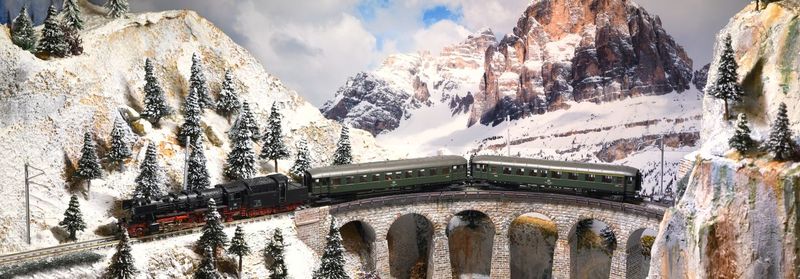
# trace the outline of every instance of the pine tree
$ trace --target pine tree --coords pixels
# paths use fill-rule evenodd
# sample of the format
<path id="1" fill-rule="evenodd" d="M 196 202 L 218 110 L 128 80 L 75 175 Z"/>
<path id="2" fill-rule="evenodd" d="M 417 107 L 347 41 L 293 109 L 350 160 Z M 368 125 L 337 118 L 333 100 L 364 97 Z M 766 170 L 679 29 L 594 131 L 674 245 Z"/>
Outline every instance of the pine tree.
<path id="1" fill-rule="evenodd" d="M 190 82 L 190 91 L 192 87 L 198 94 L 198 102 L 201 108 L 213 108 L 214 104 L 209 95 L 209 91 L 207 86 L 207 82 L 203 72 L 203 67 L 200 60 L 199 56 L 195 53 L 192 57 L 191 74 L 189 82 Z"/>
<path id="2" fill-rule="evenodd" d="M 11 30 L 11 38 L 13 43 L 23 49 L 29 51 L 31 51 L 35 49 L 37 38 L 33 28 L 33 24 L 29 16 L 27 8 L 24 4 L 18 16 L 14 19 Z"/>
<path id="3" fill-rule="evenodd" d="M 137 272 L 131 250 L 132 250 L 129 241 L 129 236 L 127 230 L 123 229 L 121 232 L 120 240 L 118 244 L 116 253 L 112 256 L 111 263 L 107 269 L 104 278 L 111 279 L 134 279 Z"/>
<path id="4" fill-rule="evenodd" d="M 733 136 L 729 139 L 729 143 L 730 147 L 734 148 L 742 154 L 752 149 L 754 145 L 754 142 L 750 135 L 751 130 L 748 126 L 748 122 L 744 113 L 740 113 L 737 120 L 736 125 L 736 129 Z"/>
<path id="5" fill-rule="evenodd" d="M 289 157 L 289 151 L 283 141 L 282 134 L 282 115 L 278 112 L 277 103 L 273 103 L 263 139 L 263 143 L 260 158 L 265 159 L 274 160 L 275 172 L 278 172 L 277 160 Z"/>
<path id="6" fill-rule="evenodd" d="M 344 165 L 351 164 L 352 160 L 351 147 L 349 137 L 349 128 L 343 124 L 342 127 L 340 138 L 337 143 L 337 147 L 334 154 L 333 161 L 333 165 Z"/>
<path id="7" fill-rule="evenodd" d="M 69 240 L 77 241 L 76 232 L 79 231 L 83 231 L 86 229 L 86 225 L 81 214 L 78 199 L 76 195 L 72 195 L 67 209 L 64 214 L 64 219 L 58 224 L 62 227 L 69 233 Z"/>
<path id="8" fill-rule="evenodd" d="M 724 101 L 724 114 L 725 120 L 729 119 L 728 105 L 728 101 L 740 102 L 744 93 L 738 82 L 738 65 L 735 59 L 734 51 L 732 47 L 731 36 L 727 35 L 724 42 L 723 51 L 720 58 L 718 67 L 717 78 L 709 90 L 710 95 Z"/>
<path id="9" fill-rule="evenodd" d="M 787 114 L 787 108 L 785 103 L 781 103 L 779 107 L 777 117 L 771 128 L 771 130 L 767 144 L 767 148 L 773 155 L 775 159 L 780 161 L 792 158 L 794 154 L 794 145 L 792 132 L 789 127 L 789 122 Z"/>
<path id="10" fill-rule="evenodd" d="M 143 118 L 154 124 L 158 123 L 160 119 L 172 113 L 172 108 L 167 103 L 164 92 L 161 87 L 155 75 L 151 60 L 148 57 L 145 62 L 145 79 L 144 94 L 145 92 L 144 101 L 144 109 L 140 116 Z"/>
<path id="11" fill-rule="evenodd" d="M 78 30 L 83 29 L 83 20 L 81 19 L 80 12 L 76 0 L 65 0 L 62 7 L 62 11 L 64 14 L 63 20 L 64 20 L 66 24 Z"/>
<path id="12" fill-rule="evenodd" d="M 87 191 L 91 193 L 91 180 L 101 177 L 101 168 L 94 141 L 92 139 L 91 135 L 88 131 L 84 136 L 84 144 L 81 151 L 82 155 L 78 162 L 78 168 L 74 175 L 77 178 L 87 180 Z"/>
<path id="13" fill-rule="evenodd" d="M 200 124 L 202 111 L 199 105 L 197 92 L 194 88 L 190 88 L 190 92 L 187 98 L 184 110 L 184 117 L 185 121 L 182 125 L 178 135 L 178 140 L 183 146 L 187 146 L 188 144 L 201 138 L 203 134 Z"/>
<path id="14" fill-rule="evenodd" d="M 143 199 L 156 199 L 160 198 L 162 194 L 163 183 L 162 171 L 157 159 L 156 147 L 154 143 L 150 143 L 147 148 L 145 158 L 140 167 L 140 173 L 135 180 L 136 184 L 137 184 L 134 193 L 134 198 Z"/>
<path id="15" fill-rule="evenodd" d="M 221 279 L 222 277 L 217 270 L 215 264 L 214 253 L 210 247 L 206 246 L 204 249 L 204 257 L 199 267 L 195 272 L 193 278 L 196 279 Z"/>
<path id="16" fill-rule="evenodd" d="M 250 253 L 250 248 L 246 242 L 244 238 L 244 233 L 243 229 L 240 224 L 236 229 L 234 236 L 231 240 L 231 244 L 228 249 L 228 253 L 238 256 L 238 270 L 241 274 L 242 266 L 242 260 L 243 256 Z"/>
<path id="17" fill-rule="evenodd" d="M 64 35 L 64 39 L 67 45 L 67 50 L 66 55 L 79 55 L 83 53 L 82 40 L 79 34 L 77 29 L 65 23 L 61 23 L 61 28 Z"/>
<path id="18" fill-rule="evenodd" d="M 210 186 L 209 174 L 206 165 L 207 161 L 204 154 L 203 139 L 198 137 L 193 143 L 191 147 L 191 152 L 189 157 L 188 166 L 187 181 L 186 186 L 188 191 L 202 190 Z"/>
<path id="19" fill-rule="evenodd" d="M 219 96 L 217 103 L 217 112 L 221 115 L 225 116 L 229 116 L 238 111 L 241 105 L 238 95 L 235 90 L 233 84 L 231 70 L 226 70 L 225 76 Z"/>
<path id="20" fill-rule="evenodd" d="M 108 10 L 107 17 L 117 18 L 121 18 L 127 13 L 129 8 L 127 0 L 108 0 L 105 5 Z"/>
<path id="21" fill-rule="evenodd" d="M 48 14 L 42 30 L 42 36 L 37 45 L 37 52 L 51 56 L 59 57 L 63 57 L 67 55 L 69 46 L 65 39 L 65 36 L 57 18 L 58 13 L 55 7 L 51 5 L 48 10 Z"/>
<path id="22" fill-rule="evenodd" d="M 328 236 L 326 237 L 327 243 L 322 256 L 319 268 L 314 272 L 313 277 L 315 279 L 349 279 L 349 277 L 346 273 L 344 267 L 345 263 L 344 258 L 344 248 L 342 242 L 342 238 L 338 228 L 335 225 L 335 218 L 331 222 Z"/>
<path id="23" fill-rule="evenodd" d="M 129 158 L 132 156 L 132 152 L 128 142 L 126 138 L 127 134 L 122 120 L 118 117 L 114 120 L 114 125 L 111 132 L 111 147 L 107 156 L 110 161 L 119 164 L 120 168 L 120 171 L 124 170 L 124 160 Z"/>
<path id="24" fill-rule="evenodd" d="M 229 136 L 233 141 L 233 136 L 237 133 L 239 129 L 245 129 L 250 131 L 252 141 L 258 140 L 260 137 L 260 130 L 251 111 L 250 110 L 248 102 L 242 102 L 242 107 L 240 112 L 232 127 L 229 132 Z"/>
<path id="25" fill-rule="evenodd" d="M 265 248 L 264 253 L 265 260 L 269 263 L 267 266 L 270 272 L 269 279 L 284 279 L 288 278 L 288 271 L 285 263 L 284 254 L 285 246 L 281 230 L 277 227 L 273 233 L 272 239 L 270 240 Z"/>
<path id="26" fill-rule="evenodd" d="M 253 151 L 250 130 L 242 128 L 233 130 L 233 128 L 230 130 L 232 141 L 231 140 L 232 148 L 227 158 L 227 164 L 224 171 L 226 176 L 230 179 L 235 180 L 246 179 L 254 176 L 256 172 L 255 167 L 255 154 Z M 237 122 L 240 122 L 240 118 Z"/>
<path id="27" fill-rule="evenodd" d="M 202 229 L 202 234 L 198 242 L 198 246 L 204 248 L 211 248 L 215 256 L 219 248 L 223 249 L 227 242 L 227 236 L 223 230 L 224 228 L 222 224 L 221 217 L 216 208 L 216 204 L 213 198 L 208 200 L 208 209 L 205 218 L 206 223 Z"/>
<path id="28" fill-rule="evenodd" d="M 310 154 L 308 149 L 306 140 L 302 138 L 298 145 L 296 159 L 293 165 L 290 170 L 290 173 L 298 180 L 304 176 L 305 172 L 311 168 L 311 161 Z"/>

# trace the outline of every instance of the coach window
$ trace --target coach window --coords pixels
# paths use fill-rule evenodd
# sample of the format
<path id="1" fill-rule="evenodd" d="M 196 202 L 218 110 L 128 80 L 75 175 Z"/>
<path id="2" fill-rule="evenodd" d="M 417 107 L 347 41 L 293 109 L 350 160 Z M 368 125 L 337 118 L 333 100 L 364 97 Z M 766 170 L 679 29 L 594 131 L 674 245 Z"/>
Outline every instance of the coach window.
<path id="1" fill-rule="evenodd" d="M 495 166 L 491 166 L 490 168 L 490 172 L 492 173 L 496 173 L 497 172 L 497 168 Z"/>
<path id="2" fill-rule="evenodd" d="M 318 178 L 314 180 L 314 186 L 319 186 L 320 184 L 320 178 L 319 180 Z"/>
<path id="3" fill-rule="evenodd" d="M 576 180 L 578 179 L 578 175 L 575 173 L 569 172 L 571 173 L 566 173 L 568 174 L 568 178 L 572 180 Z"/>
<path id="4" fill-rule="evenodd" d="M 618 184 L 622 184 L 623 182 L 623 177 L 615 177 L 615 183 Z"/>
<path id="5" fill-rule="evenodd" d="M 562 177 L 562 173 L 559 171 L 553 171 L 555 172 L 551 172 L 551 177 L 554 178 L 560 178 Z"/>
<path id="6" fill-rule="evenodd" d="M 523 168 L 519 168 L 521 169 L 517 169 L 516 175 L 524 175 L 525 173 L 525 169 Z"/>
<path id="7" fill-rule="evenodd" d="M 353 176 L 350 176 L 346 177 L 346 182 L 347 184 L 351 184 L 354 183 L 354 178 Z"/>
<path id="8" fill-rule="evenodd" d="M 451 167 L 453 168 L 451 169 L 456 170 L 460 168 L 460 166 L 459 165 L 455 165 Z"/>
<path id="9" fill-rule="evenodd" d="M 546 170 L 541 170 L 540 173 L 540 177 L 546 177 L 548 176 L 548 172 L 550 171 Z"/>
<path id="10" fill-rule="evenodd" d="M 372 180 L 374 182 L 380 181 L 380 174 L 374 174 Z"/>
<path id="11" fill-rule="evenodd" d="M 626 183 L 631 184 L 633 184 L 633 177 L 628 176 L 627 178 L 626 176 Z"/>
<path id="12" fill-rule="evenodd" d="M 341 185 L 341 178 L 337 178 L 339 177 L 335 178 L 332 181 L 332 185 L 334 186 Z"/>
<path id="13" fill-rule="evenodd" d="M 424 177 L 425 175 L 425 169 L 422 169 L 418 170 L 418 177 Z"/>
<path id="14" fill-rule="evenodd" d="M 585 180 L 588 181 L 595 181 L 595 175 L 591 174 L 586 174 L 585 176 Z"/>
<path id="15" fill-rule="evenodd" d="M 538 176 L 538 170 L 536 169 L 532 169 L 529 174 L 531 176 Z"/>
<path id="16" fill-rule="evenodd" d="M 443 168 L 442 170 L 442 174 L 444 175 L 448 175 L 450 173 L 450 169 L 448 168 Z"/>
<path id="17" fill-rule="evenodd" d="M 511 174 L 512 172 L 512 168 L 508 167 L 503 167 L 503 173 L 506 174 Z"/>
<path id="18" fill-rule="evenodd" d="M 406 172 L 405 177 L 406 178 L 412 178 L 413 176 L 413 171 L 410 171 L 410 170 Z"/>
<path id="19" fill-rule="evenodd" d="M 604 176 L 606 175 L 602 176 L 602 182 L 607 183 L 611 183 L 612 181 L 612 177 L 610 176 Z"/>
<path id="20" fill-rule="evenodd" d="M 361 183 L 368 182 L 368 175 L 362 175 L 360 179 L 360 181 Z"/>
<path id="21" fill-rule="evenodd" d="M 390 172 L 388 173 L 386 173 L 385 176 L 385 180 L 390 181 L 392 180 L 392 173 Z"/>
<path id="22" fill-rule="evenodd" d="M 433 168 L 434 169 L 430 169 L 430 175 L 433 176 L 437 175 L 437 169 Z"/>

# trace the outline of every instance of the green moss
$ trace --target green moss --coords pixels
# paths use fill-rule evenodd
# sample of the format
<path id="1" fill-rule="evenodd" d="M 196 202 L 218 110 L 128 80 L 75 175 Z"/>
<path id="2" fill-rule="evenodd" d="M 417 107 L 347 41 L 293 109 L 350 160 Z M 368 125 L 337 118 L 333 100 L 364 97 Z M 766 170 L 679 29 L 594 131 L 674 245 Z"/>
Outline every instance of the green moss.
<path id="1" fill-rule="evenodd" d="M 780 66 L 781 76 L 781 86 L 783 89 L 783 93 L 786 94 L 789 92 L 790 88 L 789 84 L 794 80 L 793 76 L 795 72 L 795 63 L 797 59 L 798 47 L 797 43 L 798 39 L 798 18 L 796 17 L 790 21 L 787 28 L 786 45 L 781 50 L 780 56 L 782 61 Z"/>
<path id="2" fill-rule="evenodd" d="M 757 184 L 755 181 L 751 180 L 748 184 L 749 189 L 748 202 L 751 209 L 754 209 L 755 207 L 756 196 L 757 190 Z"/>
<path id="3" fill-rule="evenodd" d="M 647 257 L 651 257 L 651 251 L 655 240 L 655 236 L 646 235 L 641 238 L 642 252 L 642 254 Z"/>

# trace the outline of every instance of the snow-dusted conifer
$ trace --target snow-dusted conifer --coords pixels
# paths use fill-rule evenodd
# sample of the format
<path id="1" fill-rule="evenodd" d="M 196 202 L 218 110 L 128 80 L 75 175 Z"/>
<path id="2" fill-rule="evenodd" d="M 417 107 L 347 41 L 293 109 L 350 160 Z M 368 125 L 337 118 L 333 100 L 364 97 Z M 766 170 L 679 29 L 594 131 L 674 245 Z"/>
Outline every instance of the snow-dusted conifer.
<path id="1" fill-rule="evenodd" d="M 120 18 L 124 16 L 128 12 L 129 8 L 128 1 L 126 0 L 108 0 L 105 5 L 108 10 L 107 16 L 113 18 Z"/>
<path id="2" fill-rule="evenodd" d="M 740 113 L 737 120 L 736 125 L 736 129 L 733 136 L 729 139 L 729 143 L 730 147 L 734 148 L 741 153 L 744 153 L 751 150 L 753 148 L 754 144 L 753 140 L 750 136 L 751 129 L 748 126 L 748 122 L 744 113 Z"/>
<path id="3" fill-rule="evenodd" d="M 779 105 L 777 117 L 775 121 L 772 125 L 771 130 L 767 144 L 767 148 L 776 160 L 786 160 L 792 158 L 794 154 L 794 143 L 792 139 L 792 132 L 789 127 L 789 121 L 787 113 L 787 108 L 784 102 Z"/>
<path id="4" fill-rule="evenodd" d="M 193 141 L 191 148 L 188 164 L 186 190 L 192 191 L 197 190 L 202 190 L 210 186 L 209 174 L 206 165 L 207 161 L 204 153 L 203 138 L 201 137 Z"/>
<path id="5" fill-rule="evenodd" d="M 228 249 L 228 253 L 238 256 L 238 271 L 241 272 L 242 268 L 242 260 L 243 256 L 250 253 L 250 248 L 245 240 L 243 228 L 240 224 L 236 229 L 234 236 L 231 240 L 231 244 Z"/>
<path id="6" fill-rule="evenodd" d="M 221 115 L 225 116 L 229 116 L 238 111 L 241 105 L 238 95 L 234 89 L 233 80 L 232 74 L 230 70 L 226 70 L 224 79 L 217 103 L 217 112 Z"/>
<path id="7" fill-rule="evenodd" d="M 18 16 L 14 20 L 11 29 L 11 39 L 14 44 L 25 50 L 30 51 L 34 50 L 36 45 L 37 37 L 35 33 L 33 28 L 33 24 L 29 16 L 27 8 L 24 4 Z"/>
<path id="8" fill-rule="evenodd" d="M 186 146 L 194 141 L 199 139 L 202 137 L 203 133 L 202 129 L 200 125 L 202 110 L 199 104 L 198 95 L 195 88 L 190 88 L 190 92 L 187 97 L 184 109 L 184 122 L 182 125 L 178 134 L 178 140 L 182 145 Z"/>
<path id="9" fill-rule="evenodd" d="M 346 125 L 342 125 L 341 135 L 337 143 L 337 147 L 334 154 L 333 159 L 333 165 L 344 165 L 351 164 L 352 161 L 351 146 L 349 138 L 349 129 Z"/>
<path id="10" fill-rule="evenodd" d="M 198 246 L 203 248 L 210 247 L 215 255 L 216 255 L 219 248 L 225 249 L 225 246 L 227 242 L 227 236 L 224 232 L 221 217 L 216 207 L 216 204 L 213 198 L 208 200 L 208 209 L 205 218 L 205 224 L 202 229 L 202 234 L 198 242 Z"/>
<path id="11" fill-rule="evenodd" d="M 112 256 L 111 263 L 107 269 L 104 278 L 109 279 L 134 279 L 137 272 L 135 265 L 134 259 L 131 252 L 131 247 L 129 241 L 129 236 L 127 230 L 123 229 L 120 234 L 120 240 L 116 248 L 116 253 Z"/>
<path id="12" fill-rule="evenodd" d="M 80 11 L 77 4 L 77 0 L 64 0 L 62 8 L 62 11 L 64 15 L 63 18 L 66 24 L 78 30 L 83 29 L 83 21 L 81 18 Z"/>
<path id="13" fill-rule="evenodd" d="M 191 73 L 189 83 L 190 83 L 190 87 L 197 91 L 198 97 L 198 102 L 201 108 L 213 108 L 214 104 L 209 95 L 209 90 L 208 90 L 206 77 L 204 75 L 203 71 L 203 67 L 201 63 L 200 57 L 195 53 L 192 57 Z"/>
<path id="14" fill-rule="evenodd" d="M 204 252 L 204 256 L 199 267 L 195 272 L 193 278 L 196 279 L 219 279 L 223 278 L 219 273 L 216 268 L 215 264 L 214 253 L 211 247 L 206 246 L 203 250 Z"/>
<path id="15" fill-rule="evenodd" d="M 74 175 L 79 179 L 83 179 L 87 181 L 87 190 L 90 190 L 91 180 L 100 177 L 102 173 L 99 159 L 96 151 L 96 147 L 90 133 L 88 132 L 84 134 L 84 143 L 81 152 L 81 157 L 78 162 L 78 168 Z"/>
<path id="16" fill-rule="evenodd" d="M 160 119 L 172 113 L 172 108 L 167 103 L 164 92 L 161 87 L 155 75 L 153 66 L 151 61 L 148 57 L 145 61 L 145 79 L 144 94 L 145 92 L 144 101 L 144 109 L 140 116 L 143 118 L 154 124 L 158 123 Z"/>
<path id="17" fill-rule="evenodd" d="M 289 157 L 289 151 L 283 141 L 282 132 L 282 116 L 278 110 L 277 103 L 273 103 L 264 136 L 260 158 L 265 159 L 273 160 L 276 173 L 278 170 L 277 160 Z"/>
<path id="18" fill-rule="evenodd" d="M 62 32 L 64 33 L 64 39 L 67 44 L 67 51 L 66 55 L 79 55 L 83 53 L 82 40 L 79 34 L 77 29 L 63 22 L 61 25 Z"/>
<path id="19" fill-rule="evenodd" d="M 740 102 L 744 93 L 738 82 L 738 65 L 736 61 L 730 35 L 726 35 L 722 52 L 719 63 L 716 79 L 708 92 L 714 97 L 723 100 L 724 104 L 724 114 L 725 120 L 729 119 L 728 105 L 728 101 Z"/>
<path id="20" fill-rule="evenodd" d="M 86 229 L 86 225 L 83 219 L 79 204 L 78 199 L 76 195 L 72 195 L 67 209 L 64 214 L 64 219 L 58 224 L 62 227 L 69 233 L 69 240 L 77 240 L 76 235 L 77 231 L 82 231 Z"/>
<path id="21" fill-rule="evenodd" d="M 233 138 L 233 137 L 239 129 L 245 129 L 249 131 L 251 136 L 250 138 L 255 141 L 260 138 L 260 129 L 249 107 L 249 103 L 245 101 L 242 104 L 241 110 L 233 126 L 229 132 L 229 137 Z"/>
<path id="22" fill-rule="evenodd" d="M 124 160 L 130 158 L 132 155 L 132 151 L 127 140 L 127 131 L 125 125 L 121 119 L 117 117 L 114 122 L 111 133 L 111 147 L 107 156 L 110 161 L 119 164 L 121 170 L 123 170 L 124 164 Z"/>
<path id="23" fill-rule="evenodd" d="M 161 197 L 162 193 L 163 182 L 162 171 L 157 158 L 156 147 L 154 143 L 150 143 L 147 148 L 145 158 L 140 167 L 140 172 L 135 181 L 137 185 L 134 192 L 134 198 L 145 199 L 157 199 Z"/>
<path id="24" fill-rule="evenodd" d="M 255 154 L 252 147 L 251 133 L 249 129 L 242 128 L 236 129 L 232 128 L 229 132 L 231 135 L 231 150 L 227 157 L 226 166 L 224 171 L 226 176 L 230 179 L 235 180 L 246 179 L 254 176 L 256 172 L 255 167 Z M 241 117 L 236 122 L 241 122 Z"/>
<path id="25" fill-rule="evenodd" d="M 299 180 L 304 176 L 305 172 L 311 168 L 311 159 L 306 140 L 302 138 L 298 144 L 297 153 L 295 161 L 290 170 L 290 172 L 295 178 Z"/>
<path id="26" fill-rule="evenodd" d="M 288 278 L 288 271 L 285 263 L 284 254 L 285 246 L 282 232 L 278 227 L 274 231 L 272 236 L 264 250 L 264 256 L 267 263 L 268 270 L 270 271 L 269 279 L 284 279 Z"/>
<path id="27" fill-rule="evenodd" d="M 45 19 L 44 26 L 42 30 L 42 36 L 37 45 L 37 52 L 51 56 L 59 57 L 63 57 L 67 55 L 69 46 L 65 39 L 65 35 L 57 18 L 58 13 L 55 7 L 51 5 L 48 10 L 47 18 Z"/>
<path id="28" fill-rule="evenodd" d="M 322 256 L 319 268 L 314 272 L 313 277 L 315 279 L 347 279 L 351 278 L 346 274 L 344 267 L 345 263 L 344 256 L 344 249 L 341 234 L 335 224 L 335 218 L 331 222 L 328 236 L 326 237 L 327 243 Z"/>

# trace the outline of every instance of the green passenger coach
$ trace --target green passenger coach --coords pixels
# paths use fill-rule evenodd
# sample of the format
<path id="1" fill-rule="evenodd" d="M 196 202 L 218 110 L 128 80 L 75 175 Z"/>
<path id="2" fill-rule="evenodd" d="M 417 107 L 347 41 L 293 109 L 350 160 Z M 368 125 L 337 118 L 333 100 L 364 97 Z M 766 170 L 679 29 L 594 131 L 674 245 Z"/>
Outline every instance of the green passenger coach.
<path id="1" fill-rule="evenodd" d="M 315 197 L 350 197 L 369 196 L 394 192 L 423 191 L 444 187 L 464 182 L 467 178 L 468 161 L 460 156 L 436 156 L 430 157 L 402 160 L 396 160 L 315 168 L 306 172 L 303 183 L 308 189 L 310 194 Z"/>
<path id="2" fill-rule="evenodd" d="M 480 155 L 473 158 L 471 164 L 471 173 L 473 180 L 487 182 L 492 184 L 537 189 L 567 190 L 590 195 L 607 195 L 618 196 L 623 199 L 635 196 L 641 188 L 642 176 L 638 169 L 624 166 L 573 162 L 557 161 L 486 155 Z"/>

